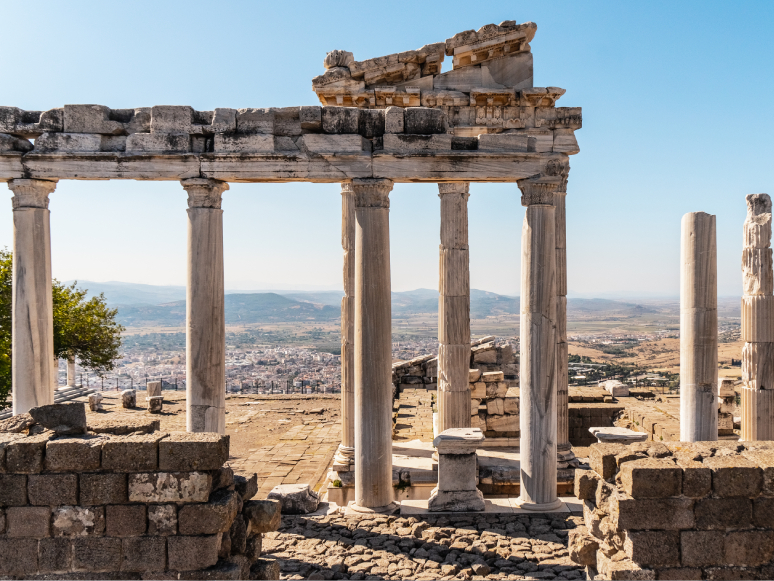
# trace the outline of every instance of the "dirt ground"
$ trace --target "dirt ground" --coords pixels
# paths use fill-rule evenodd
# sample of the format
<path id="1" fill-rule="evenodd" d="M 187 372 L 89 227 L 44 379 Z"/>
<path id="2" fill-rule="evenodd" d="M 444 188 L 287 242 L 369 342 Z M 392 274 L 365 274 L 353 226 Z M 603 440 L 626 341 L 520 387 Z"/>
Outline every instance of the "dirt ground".
<path id="1" fill-rule="evenodd" d="M 228 394 L 226 401 L 226 432 L 230 437 L 230 455 L 233 460 L 243 458 L 260 448 L 277 444 L 292 427 L 302 425 L 310 421 L 339 421 L 341 404 L 338 395 L 302 395 L 284 396 L 234 395 Z M 161 423 L 160 431 L 185 431 L 185 391 L 163 390 L 164 403 L 162 414 L 150 414 L 145 407 L 146 392 L 137 390 L 137 407 L 133 409 L 122 409 L 120 393 L 116 391 L 102 391 L 104 411 L 92 412 L 87 409 L 87 420 L 93 417 L 115 420 L 126 418 L 158 419 Z"/>

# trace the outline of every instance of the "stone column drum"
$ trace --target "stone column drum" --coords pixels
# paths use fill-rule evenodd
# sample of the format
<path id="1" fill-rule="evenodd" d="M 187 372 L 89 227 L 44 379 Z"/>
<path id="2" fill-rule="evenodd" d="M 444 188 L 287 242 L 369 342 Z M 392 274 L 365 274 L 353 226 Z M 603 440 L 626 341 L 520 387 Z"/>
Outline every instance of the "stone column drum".
<path id="1" fill-rule="evenodd" d="M 389 193 L 393 186 L 392 180 L 376 179 L 353 180 L 356 219 L 355 236 L 355 501 L 352 510 L 363 512 L 392 512 L 396 506 L 393 502 L 392 469 L 391 301 L 389 221 Z"/>
<path id="2" fill-rule="evenodd" d="M 523 181 L 518 183 L 522 193 L 522 205 L 527 206 L 522 231 L 520 336 L 520 409 L 520 472 L 521 494 L 518 503 L 521 508 L 532 510 L 552 510 L 562 505 L 557 496 L 557 419 L 555 374 L 556 370 L 556 254 L 554 193 L 557 184 Z"/>
<path id="3" fill-rule="evenodd" d="M 681 279 L 680 372 L 680 436 L 682 441 L 692 442 L 717 440 L 717 399 L 718 395 L 717 372 L 718 349 L 717 330 L 717 274 L 716 223 L 715 216 L 700 211 L 683 215 L 681 227 Z"/>
<path id="4" fill-rule="evenodd" d="M 186 339 L 186 427 L 188 432 L 208 432 L 225 433 L 225 333 L 223 243 L 223 226 L 221 204 L 221 194 L 228 189 L 228 183 L 199 177 L 180 181 L 188 194 L 188 261 L 186 315 L 187 334 Z"/>
<path id="5" fill-rule="evenodd" d="M 8 184 L 13 193 L 12 201 L 14 230 L 13 247 L 12 324 L 12 408 L 14 414 L 24 413 L 34 407 L 53 403 L 53 392 L 56 379 L 53 368 L 54 355 L 50 225 L 49 196 L 56 188 L 56 181 L 32 179 L 12 179 Z"/>
<path id="6" fill-rule="evenodd" d="M 439 284 L 439 297 L 438 407 L 438 433 L 453 428 L 468 428 L 471 424 L 471 399 L 469 383 L 470 353 L 470 296 L 468 230 L 468 211 L 469 183 L 442 183 L 438 185 L 441 204 Z"/>
<path id="7" fill-rule="evenodd" d="M 741 338 L 744 343 L 742 354 L 741 425 L 741 440 L 747 441 L 764 440 L 774 440 L 774 272 L 772 268 L 772 250 L 770 246 L 772 233 L 772 206 L 770 197 L 766 194 L 746 195 L 747 215 L 743 228 L 743 255 L 742 259 L 743 285 Z"/>
<path id="8" fill-rule="evenodd" d="M 342 231 L 344 296 L 341 305 L 341 442 L 335 455 L 333 469 L 337 471 L 349 471 L 354 461 L 355 427 L 354 365 L 355 321 L 355 196 L 351 183 L 342 183 Z"/>
<path id="9" fill-rule="evenodd" d="M 556 318 L 556 380 L 557 402 L 557 459 L 559 463 L 559 468 L 567 468 L 569 464 L 575 457 L 569 438 L 568 359 L 567 328 L 567 272 L 566 249 L 566 191 L 556 191 L 554 195 L 555 217 L 555 229 L 556 291 L 557 295 Z M 562 189 L 566 190 L 566 180 Z"/>

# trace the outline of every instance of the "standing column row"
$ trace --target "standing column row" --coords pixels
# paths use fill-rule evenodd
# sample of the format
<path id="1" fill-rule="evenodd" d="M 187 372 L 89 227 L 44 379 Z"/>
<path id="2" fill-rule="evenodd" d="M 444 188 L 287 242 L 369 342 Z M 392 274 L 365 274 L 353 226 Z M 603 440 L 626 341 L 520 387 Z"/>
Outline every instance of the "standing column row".
<path id="1" fill-rule="evenodd" d="M 554 203 L 557 184 L 527 181 L 523 181 L 518 183 L 522 193 L 522 205 L 527 207 L 523 224 L 521 247 L 520 340 L 520 507 L 530 510 L 553 510 L 562 504 L 557 495 L 557 439 L 556 356 L 557 335 L 556 330 L 557 295 L 556 290 L 556 220 Z"/>
<path id="2" fill-rule="evenodd" d="M 439 340 L 438 363 L 438 432 L 453 428 L 466 428 L 471 426 L 471 400 L 469 384 L 470 352 L 470 301 L 468 223 L 468 211 L 469 183 L 442 183 L 438 185 L 441 205 L 439 284 L 439 321 L 438 328 Z"/>
<path id="3" fill-rule="evenodd" d="M 57 182 L 53 180 L 25 179 L 15 179 L 7 182 L 14 195 L 12 199 L 14 232 L 13 242 L 12 325 L 12 408 L 14 414 L 24 413 L 34 407 L 53 403 L 53 392 L 56 380 L 54 368 L 53 315 L 49 197 L 56 187 Z"/>
<path id="4" fill-rule="evenodd" d="M 224 302 L 223 223 L 223 213 L 221 209 L 221 194 L 230 188 L 226 182 L 201 178 L 194 178 L 180 181 L 188 194 L 188 242 L 186 316 L 186 426 L 188 432 L 208 432 L 225 433 L 225 325 Z"/>
<path id="5" fill-rule="evenodd" d="M 743 283 L 741 339 L 744 343 L 742 354 L 741 439 L 746 441 L 763 440 L 774 440 L 774 273 L 772 267 L 772 250 L 770 246 L 772 233 L 772 205 L 770 197 L 766 194 L 746 195 L 747 215 L 743 228 L 743 254 L 742 259 Z"/>
<path id="6" fill-rule="evenodd" d="M 342 236 L 343 258 L 343 278 L 344 296 L 341 303 L 341 442 L 334 458 L 334 470 L 348 471 L 354 461 L 355 430 L 354 425 L 354 408 L 355 402 L 354 385 L 355 309 L 355 210 L 355 195 L 351 183 L 342 183 Z"/>

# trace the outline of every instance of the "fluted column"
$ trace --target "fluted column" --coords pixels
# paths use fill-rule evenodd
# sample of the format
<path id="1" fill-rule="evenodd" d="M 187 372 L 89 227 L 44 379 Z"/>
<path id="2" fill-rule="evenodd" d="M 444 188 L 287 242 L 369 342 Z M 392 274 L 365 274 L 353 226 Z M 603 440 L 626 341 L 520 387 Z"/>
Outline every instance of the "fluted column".
<path id="1" fill-rule="evenodd" d="M 193 178 L 180 181 L 188 195 L 188 261 L 186 305 L 186 374 L 186 427 L 188 432 L 208 432 L 225 433 L 225 326 L 224 303 L 223 227 L 221 204 L 221 194 L 230 187 L 226 182 L 201 178 Z"/>
<path id="2" fill-rule="evenodd" d="M 716 223 L 715 216 L 701 212 L 684 214 L 681 225 L 680 366 L 680 436 L 682 441 L 712 441 L 718 438 L 718 349 Z"/>
<path id="3" fill-rule="evenodd" d="M 522 205 L 527 207 L 522 230 L 520 333 L 520 477 L 521 490 L 519 505 L 528 510 L 548 510 L 559 507 L 561 503 L 557 497 L 557 450 L 556 345 L 556 313 L 557 309 L 556 278 L 556 221 L 554 201 L 557 184 L 523 181 L 518 183 L 522 193 Z"/>
<path id="4" fill-rule="evenodd" d="M 355 312 L 355 196 L 351 183 L 342 183 L 342 231 L 344 296 L 341 303 L 341 442 L 334 458 L 334 469 L 344 471 L 354 463 L 355 429 L 354 360 Z"/>
<path id="5" fill-rule="evenodd" d="M 56 188 L 56 181 L 32 179 L 15 179 L 7 182 L 13 193 L 12 201 L 14 230 L 13 249 L 12 319 L 12 408 L 14 414 L 24 413 L 34 407 L 53 403 L 53 392 L 55 381 L 52 362 L 54 361 L 52 288 L 49 196 Z"/>
<path id="6" fill-rule="evenodd" d="M 392 480 L 392 454 L 391 315 L 390 251 L 389 230 L 389 194 L 394 182 L 384 179 L 359 179 L 352 182 L 355 200 L 355 424 L 355 502 L 352 510 L 364 512 L 390 512 L 394 510 Z"/>
<path id="7" fill-rule="evenodd" d="M 438 333 L 439 341 L 438 364 L 438 433 L 453 428 L 466 428 L 471 426 L 471 400 L 469 384 L 470 350 L 470 301 L 468 223 L 468 211 L 469 183 L 440 183 L 439 188 L 441 207 L 439 285 L 439 314 Z"/>
<path id="8" fill-rule="evenodd" d="M 742 350 L 741 440 L 749 441 L 760 440 L 774 440 L 774 273 L 772 267 L 772 250 L 770 246 L 772 233 L 772 203 L 768 194 L 753 194 L 746 196 L 747 215 L 743 228 L 743 255 L 742 259 L 743 285 L 741 339 L 745 342 Z"/>
<path id="9" fill-rule="evenodd" d="M 555 256 L 557 305 L 556 306 L 556 380 L 557 402 L 557 459 L 561 468 L 566 468 L 569 462 L 575 459 L 569 439 L 569 431 L 568 362 L 567 323 L 567 272 L 566 247 L 566 179 L 560 190 L 554 193 L 555 218 L 555 237 L 556 241 Z"/>

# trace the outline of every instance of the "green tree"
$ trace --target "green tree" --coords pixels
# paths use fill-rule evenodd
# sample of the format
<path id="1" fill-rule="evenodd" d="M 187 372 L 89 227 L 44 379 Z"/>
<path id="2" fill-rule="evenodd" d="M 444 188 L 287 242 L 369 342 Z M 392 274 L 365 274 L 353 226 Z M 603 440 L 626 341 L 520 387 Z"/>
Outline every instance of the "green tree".
<path id="1" fill-rule="evenodd" d="M 113 369 L 116 361 L 120 356 L 121 337 L 124 327 L 116 322 L 117 309 L 108 308 L 103 294 L 87 299 L 87 290 L 76 288 L 76 283 L 67 286 L 54 279 L 52 286 L 53 302 L 54 355 L 61 359 L 77 358 L 82 366 L 102 374 Z M 11 393 L 12 315 L 12 253 L 4 248 L 0 253 L 0 409 L 8 404 L 8 397 Z"/>

